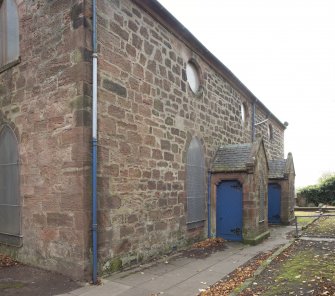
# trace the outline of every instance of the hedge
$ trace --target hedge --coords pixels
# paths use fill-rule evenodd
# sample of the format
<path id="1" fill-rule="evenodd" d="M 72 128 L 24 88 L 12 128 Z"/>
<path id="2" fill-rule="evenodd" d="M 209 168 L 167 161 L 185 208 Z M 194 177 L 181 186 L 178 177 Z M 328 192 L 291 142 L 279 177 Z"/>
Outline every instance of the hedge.
<path id="1" fill-rule="evenodd" d="M 318 206 L 320 203 L 330 205 L 335 205 L 335 175 L 331 175 L 331 176 L 323 178 L 317 185 L 312 185 L 304 187 L 298 190 L 298 194 L 306 198 L 307 202 L 310 203 L 314 203 L 315 206 Z"/>

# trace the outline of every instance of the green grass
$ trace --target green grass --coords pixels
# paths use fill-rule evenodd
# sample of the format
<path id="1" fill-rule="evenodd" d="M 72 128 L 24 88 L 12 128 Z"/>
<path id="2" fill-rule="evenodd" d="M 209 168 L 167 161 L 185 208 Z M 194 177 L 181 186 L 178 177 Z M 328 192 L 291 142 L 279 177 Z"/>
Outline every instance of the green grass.
<path id="1" fill-rule="evenodd" d="M 307 235 L 324 236 L 326 236 L 335 237 L 335 217 L 322 217 L 315 223 L 314 223 L 308 227 L 305 231 L 306 236 Z"/>
<path id="2" fill-rule="evenodd" d="M 271 286 L 271 290 L 265 291 L 264 296 L 272 296 L 278 294 L 283 295 L 283 293 L 288 292 L 297 287 L 301 285 L 305 285 L 309 283 L 314 281 L 318 278 L 323 277 L 332 281 L 335 281 L 335 266 L 333 263 L 335 259 L 335 254 L 329 253 L 330 254 L 317 255 L 311 250 L 305 250 L 299 252 L 290 259 L 283 264 L 278 275 L 276 276 L 275 280 L 275 285 Z"/>
<path id="3" fill-rule="evenodd" d="M 20 282 L 0 282 L 0 290 L 13 289 L 19 289 L 24 287 L 25 285 L 24 283 Z"/>
<path id="4" fill-rule="evenodd" d="M 312 211 L 313 212 L 309 211 L 295 211 L 295 216 L 299 217 L 300 216 L 312 216 L 319 215 L 320 213 Z"/>
<path id="5" fill-rule="evenodd" d="M 297 218 L 298 227 L 299 226 L 304 227 L 309 224 L 313 222 L 316 218 L 317 217 L 299 217 L 302 216 L 316 216 L 320 214 L 315 212 L 301 211 L 295 211 L 295 215 Z"/>

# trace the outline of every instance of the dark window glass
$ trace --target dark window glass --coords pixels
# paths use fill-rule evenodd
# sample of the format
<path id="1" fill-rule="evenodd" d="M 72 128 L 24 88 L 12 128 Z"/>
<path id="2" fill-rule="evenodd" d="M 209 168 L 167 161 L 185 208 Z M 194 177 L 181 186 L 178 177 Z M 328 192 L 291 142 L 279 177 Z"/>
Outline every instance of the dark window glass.
<path id="1" fill-rule="evenodd" d="M 0 67 L 15 61 L 19 59 L 19 20 L 18 15 L 17 6 L 14 0 L 0 0 Z"/>
<path id="2" fill-rule="evenodd" d="M 16 245 L 20 244 L 21 224 L 21 220 L 20 216 L 21 209 L 19 189 L 19 170 L 18 147 L 16 136 L 9 126 L 5 125 L 0 130 L 0 242 Z"/>
<path id="3" fill-rule="evenodd" d="M 196 222 L 204 221 L 205 209 L 205 179 L 204 159 L 202 150 L 201 145 L 198 139 L 193 138 L 189 146 L 187 153 L 186 176 L 187 205 L 187 223 L 196 224 Z"/>

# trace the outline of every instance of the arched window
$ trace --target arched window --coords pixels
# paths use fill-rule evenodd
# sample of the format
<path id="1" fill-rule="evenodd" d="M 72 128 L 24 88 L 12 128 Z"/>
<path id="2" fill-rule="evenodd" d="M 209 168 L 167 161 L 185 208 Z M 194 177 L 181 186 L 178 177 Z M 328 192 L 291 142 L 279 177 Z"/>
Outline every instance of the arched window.
<path id="1" fill-rule="evenodd" d="M 245 125 L 247 122 L 248 117 L 247 106 L 245 102 L 243 102 L 242 104 L 241 102 L 240 109 L 241 115 L 242 125 Z"/>
<path id="2" fill-rule="evenodd" d="M 198 226 L 200 222 L 204 221 L 205 211 L 205 176 L 204 159 L 201 144 L 197 138 L 193 138 L 190 144 L 187 152 L 186 175 L 186 181 L 187 203 L 187 221 L 189 228 L 196 227 Z"/>
<path id="3" fill-rule="evenodd" d="M 9 64 L 18 60 L 19 58 L 19 20 L 17 6 L 15 0 L 0 0 L 0 67 Z"/>
<path id="4" fill-rule="evenodd" d="M 12 129 L 9 126 L 5 125 L 0 128 L 0 242 L 12 245 L 20 245 L 21 239 L 20 237 L 21 233 L 21 207 L 19 189 L 19 168 L 18 143 L 15 135 Z"/>

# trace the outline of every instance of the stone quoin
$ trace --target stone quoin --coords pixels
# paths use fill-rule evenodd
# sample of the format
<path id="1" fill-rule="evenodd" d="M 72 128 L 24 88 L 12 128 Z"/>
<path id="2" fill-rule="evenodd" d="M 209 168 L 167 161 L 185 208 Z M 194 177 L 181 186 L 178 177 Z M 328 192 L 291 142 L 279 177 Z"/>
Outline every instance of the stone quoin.
<path id="1" fill-rule="evenodd" d="M 214 220 L 208 220 L 208 210 L 215 215 L 215 185 L 211 186 L 211 208 L 207 209 L 208 195 L 208 174 L 219 149 L 228 145 L 258 145 L 252 172 L 249 166 L 242 172 L 216 172 L 224 179 L 240 180 L 243 187 L 243 216 L 251 227 L 243 229 L 245 242 L 258 242 L 260 237 L 267 235 L 267 213 L 260 222 L 260 194 L 265 195 L 262 206 L 264 212 L 267 208 L 268 161 L 284 158 L 284 131 L 286 127 L 228 68 L 211 53 L 177 20 L 155 0 L 98 0 L 97 5 L 98 113 L 98 158 L 97 177 L 99 274 L 116 271 L 123 266 L 141 262 L 207 237 L 209 227 L 215 236 Z M 1 35 L 0 86 L 0 149 L 5 155 L 14 145 L 18 152 L 12 163 L 9 156 L 0 157 L 0 213 L 0 251 L 15 255 L 20 261 L 64 273 L 76 279 L 88 279 L 92 271 L 91 215 L 92 75 L 92 0 L 57 1 L 3 0 L 0 4 L 0 10 L 15 9 L 18 21 L 18 54 L 13 57 L 6 55 L 8 39 Z M 294 170 L 291 171 L 290 198 L 294 195 Z M 264 177 L 261 194 L 258 187 L 259 173 Z M 291 219 L 286 210 L 283 218 L 285 223 Z M 0 12 L 0 25 L 8 25 Z M 15 199 L 10 192 L 14 187 L 16 194 Z M 9 205 L 15 209 L 9 214 Z M 13 181 L 15 173 L 19 177 Z"/>

